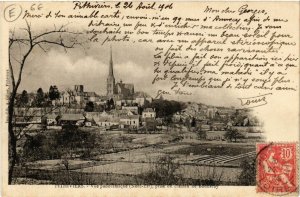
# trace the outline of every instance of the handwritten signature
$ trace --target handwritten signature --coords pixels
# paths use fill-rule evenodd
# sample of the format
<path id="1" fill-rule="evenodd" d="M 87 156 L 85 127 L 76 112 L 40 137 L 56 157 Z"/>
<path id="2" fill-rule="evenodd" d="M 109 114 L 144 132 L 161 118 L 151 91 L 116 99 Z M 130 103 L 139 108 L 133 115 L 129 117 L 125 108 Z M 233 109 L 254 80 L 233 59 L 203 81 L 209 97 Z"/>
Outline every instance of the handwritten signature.
<path id="1" fill-rule="evenodd" d="M 269 93 L 265 94 L 251 97 L 243 98 L 237 98 L 241 101 L 241 105 L 245 107 L 246 108 L 252 108 L 262 106 L 267 104 L 268 103 L 267 100 L 267 95 L 272 95 L 272 93 Z"/>
<path id="2" fill-rule="evenodd" d="M 159 90 L 158 89 L 157 94 L 155 98 L 156 99 L 162 97 L 164 95 L 172 95 L 172 93 L 173 91 L 173 94 L 178 95 L 192 95 L 192 92 L 187 92 L 189 91 L 181 90 L 179 87 L 178 89 L 174 89 L 173 88 L 172 92 L 167 91 L 165 90 Z"/>

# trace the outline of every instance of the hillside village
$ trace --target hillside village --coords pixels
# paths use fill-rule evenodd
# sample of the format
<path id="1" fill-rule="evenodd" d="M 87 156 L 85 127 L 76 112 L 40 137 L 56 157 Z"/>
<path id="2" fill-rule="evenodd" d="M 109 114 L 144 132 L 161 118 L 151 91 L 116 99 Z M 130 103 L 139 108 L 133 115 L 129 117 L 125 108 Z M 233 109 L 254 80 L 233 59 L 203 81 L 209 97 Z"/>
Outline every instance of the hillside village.
<path id="1" fill-rule="evenodd" d="M 13 124 L 20 137 L 17 143 L 17 152 L 25 158 L 19 161 L 19 167 L 34 170 L 53 169 L 68 170 L 72 167 L 74 174 L 78 170 L 85 170 L 90 175 L 106 173 L 108 169 L 114 169 L 110 178 L 116 182 L 105 182 L 105 184 L 113 184 L 122 183 L 115 177 L 126 176 L 134 176 L 126 179 L 132 181 L 137 177 L 143 180 L 140 184 L 144 183 L 145 177 L 139 177 L 151 172 L 149 165 L 153 162 L 159 162 L 162 156 L 173 158 L 168 162 L 176 162 L 180 165 L 180 169 L 188 171 L 176 172 L 187 177 L 181 177 L 196 184 L 195 180 L 203 179 L 202 175 L 196 176 L 194 170 L 200 170 L 194 166 L 213 166 L 222 169 L 234 167 L 236 172 L 232 174 L 228 173 L 221 181 L 230 184 L 240 184 L 240 165 L 245 159 L 254 157 L 255 142 L 264 140 L 262 124 L 252 113 L 251 109 L 237 109 L 233 107 L 222 107 L 207 105 L 202 103 L 167 100 L 163 98 L 154 99 L 145 92 L 135 90 L 134 84 L 125 83 L 121 80 L 116 82 L 114 74 L 112 53 L 111 51 L 108 67 L 108 75 L 106 81 L 106 93 L 99 95 L 95 92 L 86 92 L 84 85 L 76 85 L 72 88 L 60 91 L 56 85 L 50 86 L 49 91 L 45 92 L 40 88 L 34 93 L 29 93 L 25 90 L 17 96 L 14 112 Z M 34 172 L 20 171 L 18 176 L 23 177 Z M 102 178 L 94 177 L 97 184 Z M 55 150 L 51 150 L 52 145 L 58 148 Z M 102 169 L 106 165 L 110 167 Z M 111 164 L 106 164 L 108 160 Z M 128 166 L 128 162 L 133 166 Z"/>
<path id="2" fill-rule="evenodd" d="M 48 101 L 48 106 L 38 107 L 33 107 L 34 97 L 30 100 L 26 106 L 22 106 L 15 108 L 15 124 L 18 125 L 26 126 L 24 130 L 32 130 L 44 128 L 61 130 L 64 126 L 71 125 L 82 127 L 95 127 L 105 130 L 112 130 L 123 129 L 139 133 L 163 131 L 166 127 L 167 123 L 181 125 L 187 128 L 192 132 L 206 132 L 206 138 L 209 140 L 215 139 L 224 140 L 225 132 L 230 128 L 236 128 L 247 138 L 262 138 L 261 123 L 249 112 L 251 110 L 220 107 L 216 107 L 203 104 L 177 102 L 181 105 L 174 114 L 166 114 L 171 121 L 166 122 L 166 118 L 161 113 L 157 114 L 157 110 L 162 111 L 158 107 L 164 108 L 163 104 L 170 101 L 164 101 L 163 98 L 158 99 L 154 99 L 145 93 L 139 92 L 135 94 L 129 99 L 128 98 L 117 100 L 107 100 L 107 97 L 98 95 L 94 92 L 84 92 L 83 85 L 75 85 L 74 90 L 68 90 L 68 93 L 63 92 L 60 98 L 56 100 Z"/>

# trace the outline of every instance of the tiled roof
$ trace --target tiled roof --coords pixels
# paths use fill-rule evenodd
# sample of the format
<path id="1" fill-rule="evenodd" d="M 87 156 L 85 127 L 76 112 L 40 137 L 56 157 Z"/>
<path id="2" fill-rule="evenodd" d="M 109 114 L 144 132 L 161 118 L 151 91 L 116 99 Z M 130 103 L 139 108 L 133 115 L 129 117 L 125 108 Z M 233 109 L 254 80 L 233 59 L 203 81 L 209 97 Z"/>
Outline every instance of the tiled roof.
<path id="1" fill-rule="evenodd" d="M 84 117 L 82 114 L 63 114 L 61 118 L 61 120 L 75 120 L 73 121 L 77 120 L 81 120 L 85 118 Z"/>
<path id="2" fill-rule="evenodd" d="M 96 123 L 99 122 L 118 122 L 121 120 L 119 118 L 115 117 L 93 117 L 93 119 Z"/>
<path id="3" fill-rule="evenodd" d="M 147 108 L 142 112 L 153 112 L 155 111 L 151 108 Z"/>
<path id="4" fill-rule="evenodd" d="M 85 96 L 92 97 L 98 97 L 98 95 L 94 92 L 84 92 Z"/>
<path id="5" fill-rule="evenodd" d="M 121 116 L 120 120 L 121 119 L 139 119 L 139 115 L 130 115 L 126 116 Z"/>

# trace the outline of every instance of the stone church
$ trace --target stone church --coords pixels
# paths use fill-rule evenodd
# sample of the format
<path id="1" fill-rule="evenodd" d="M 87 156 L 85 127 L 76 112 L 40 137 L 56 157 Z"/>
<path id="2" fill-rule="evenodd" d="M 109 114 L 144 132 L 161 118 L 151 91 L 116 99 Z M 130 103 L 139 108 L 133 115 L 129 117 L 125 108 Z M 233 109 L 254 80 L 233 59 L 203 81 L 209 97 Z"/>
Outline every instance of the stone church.
<path id="1" fill-rule="evenodd" d="M 112 50 L 111 48 L 110 51 L 109 70 L 107 80 L 107 96 L 108 98 L 112 98 L 115 100 L 125 99 L 129 99 L 133 97 L 134 93 L 134 85 L 132 84 L 123 83 L 122 80 L 116 83 L 114 75 L 113 65 Z"/>

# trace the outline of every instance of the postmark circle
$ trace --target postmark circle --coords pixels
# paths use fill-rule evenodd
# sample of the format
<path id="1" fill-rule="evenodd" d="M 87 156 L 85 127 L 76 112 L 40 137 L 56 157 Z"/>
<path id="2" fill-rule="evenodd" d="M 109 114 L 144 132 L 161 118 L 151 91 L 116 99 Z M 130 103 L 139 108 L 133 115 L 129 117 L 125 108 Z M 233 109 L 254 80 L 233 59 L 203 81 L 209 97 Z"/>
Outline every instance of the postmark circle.
<path id="1" fill-rule="evenodd" d="M 292 166 L 284 164 L 282 160 L 278 160 L 278 156 L 282 156 L 282 148 L 286 146 L 289 147 L 293 147 L 294 153 L 295 155 L 297 151 L 296 145 L 292 144 L 274 143 L 268 143 L 270 144 L 265 144 L 259 147 L 258 147 L 256 160 L 257 166 L 256 164 L 257 172 L 257 191 L 267 193 L 271 195 L 278 196 L 284 196 L 298 191 L 298 186 L 292 180 L 297 179 L 297 166 L 295 166 L 295 171 L 288 178 L 286 175 L 286 171 Z M 268 163 L 265 161 L 273 161 L 273 165 L 268 167 Z M 266 168 L 271 171 L 268 174 Z M 291 184 L 288 188 L 287 184 Z"/>

